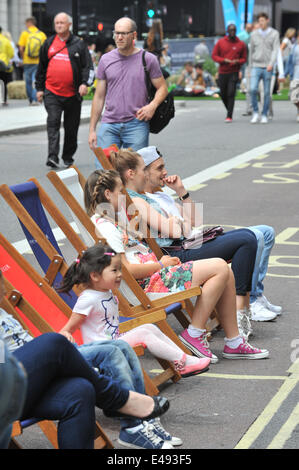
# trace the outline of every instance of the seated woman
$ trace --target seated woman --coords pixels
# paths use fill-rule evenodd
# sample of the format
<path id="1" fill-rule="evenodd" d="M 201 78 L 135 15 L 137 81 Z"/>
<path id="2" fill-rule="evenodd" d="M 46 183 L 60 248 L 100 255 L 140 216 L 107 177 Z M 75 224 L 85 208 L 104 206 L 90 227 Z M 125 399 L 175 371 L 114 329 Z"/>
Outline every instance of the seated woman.
<path id="1" fill-rule="evenodd" d="M 235 279 L 237 308 L 237 318 L 240 331 L 247 339 L 251 331 L 249 316 L 249 309 L 251 285 L 256 255 L 257 243 L 255 235 L 248 228 L 230 231 L 196 248 L 188 249 L 177 249 L 171 252 L 183 262 L 202 260 L 210 258 L 221 258 L 227 262 L 230 260 Z M 187 228 L 177 216 L 169 217 L 167 213 L 161 209 L 160 205 L 143 193 L 145 186 L 145 163 L 138 153 L 123 149 L 117 152 L 111 152 L 111 162 L 119 173 L 122 181 L 143 219 L 150 221 L 151 232 L 160 246 L 170 252 L 171 245 L 177 245 Z M 192 219 L 185 221 L 192 227 Z"/>
<path id="2" fill-rule="evenodd" d="M 243 358 L 252 359 L 268 357 L 269 351 L 257 349 L 249 345 L 239 333 L 237 322 L 235 282 L 233 273 L 225 261 L 219 258 L 213 258 L 205 260 L 189 261 L 182 264 L 177 257 L 164 256 L 158 261 L 155 255 L 145 244 L 140 242 L 137 237 L 132 238 L 118 220 L 119 200 L 122 196 L 123 184 L 117 171 L 110 170 L 106 171 L 94 171 L 85 184 L 85 203 L 87 212 L 95 225 L 97 235 L 106 239 L 115 253 L 120 253 L 122 262 L 147 293 L 158 292 L 164 294 L 177 292 L 192 287 L 202 287 L 202 293 L 196 300 L 192 317 L 192 321 L 188 328 L 181 333 L 180 337 L 183 343 L 198 357 L 208 357 L 213 364 L 219 359 L 210 351 L 207 339 L 205 326 L 212 311 L 216 308 L 226 335 L 223 356 L 227 358 Z"/>

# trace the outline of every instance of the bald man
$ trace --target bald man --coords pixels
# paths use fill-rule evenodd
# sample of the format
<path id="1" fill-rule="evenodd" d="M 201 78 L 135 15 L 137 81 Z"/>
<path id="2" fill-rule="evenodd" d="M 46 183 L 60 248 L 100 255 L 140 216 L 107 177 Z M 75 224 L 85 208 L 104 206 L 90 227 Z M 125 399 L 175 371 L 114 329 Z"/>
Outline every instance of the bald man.
<path id="1" fill-rule="evenodd" d="M 43 101 L 47 112 L 48 153 L 46 165 L 52 168 L 59 168 L 59 151 L 60 129 L 62 113 L 64 113 L 64 144 L 62 154 L 62 158 L 65 168 L 75 163 L 73 157 L 77 148 L 77 135 L 80 122 L 81 106 L 83 96 L 87 94 L 88 88 L 94 82 L 94 68 L 87 44 L 78 37 L 71 33 L 72 20 L 66 13 L 62 12 L 56 15 L 54 19 L 54 26 L 56 34 L 48 38 L 41 48 L 39 65 L 36 76 L 36 82 L 37 98 L 39 102 Z"/>
<path id="2" fill-rule="evenodd" d="M 97 146 L 105 148 L 113 144 L 126 148 L 130 147 L 136 150 L 148 145 L 149 135 L 149 122 L 159 105 L 166 97 L 168 93 L 167 86 L 160 67 L 157 57 L 149 52 L 145 52 L 145 60 L 152 84 L 157 89 L 154 97 L 149 103 L 142 60 L 143 50 L 134 46 L 137 38 L 136 23 L 127 16 L 118 20 L 114 26 L 114 37 L 116 48 L 110 52 L 103 55 L 100 60 L 97 71 L 97 86 L 93 100 L 90 123 L 89 144 L 91 149 Z M 101 124 L 96 134 L 96 126 L 101 117 Z M 96 158 L 96 168 L 101 166 Z M 102 114 L 105 103 L 105 110 Z"/>

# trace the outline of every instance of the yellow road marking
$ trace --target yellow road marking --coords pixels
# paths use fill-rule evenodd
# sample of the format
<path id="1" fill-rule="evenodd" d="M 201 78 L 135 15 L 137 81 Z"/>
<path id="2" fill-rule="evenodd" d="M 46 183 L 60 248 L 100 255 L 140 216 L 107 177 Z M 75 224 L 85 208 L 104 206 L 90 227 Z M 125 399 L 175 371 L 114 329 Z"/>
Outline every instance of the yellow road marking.
<path id="1" fill-rule="evenodd" d="M 249 163 L 243 163 L 235 167 L 237 169 L 242 169 L 246 168 L 252 164 Z"/>
<path id="2" fill-rule="evenodd" d="M 203 377 L 216 378 L 226 379 L 243 380 L 279 380 L 284 381 L 286 378 L 286 376 L 268 376 L 248 375 L 226 374 L 222 374 L 206 372 L 201 374 L 196 374 Z M 149 371 L 152 373 L 162 373 L 164 369 L 153 369 Z"/>
<path id="3" fill-rule="evenodd" d="M 260 155 L 254 158 L 260 160 L 267 158 L 268 156 L 269 158 L 269 154 L 264 154 Z"/>
<path id="4" fill-rule="evenodd" d="M 248 430 L 243 437 L 235 447 L 235 449 L 249 449 L 250 447 L 263 431 L 268 424 L 276 413 L 282 404 L 292 391 L 299 382 L 299 362 L 297 359 L 288 371 L 291 375 L 287 377 L 282 385 L 278 391 L 259 416 L 253 424 Z"/>
<path id="5" fill-rule="evenodd" d="M 232 174 L 228 172 L 225 173 L 223 173 L 213 177 L 212 179 L 220 180 L 228 177 Z"/>
<path id="6" fill-rule="evenodd" d="M 282 147 L 278 147 L 274 149 L 272 149 L 273 152 L 276 151 L 274 152 L 278 151 L 276 152 L 283 150 L 287 148 L 284 146 L 280 146 Z"/>
<path id="7" fill-rule="evenodd" d="M 207 186 L 207 184 L 199 184 L 188 188 L 185 188 L 189 191 L 196 191 L 203 188 Z"/>
<path id="8" fill-rule="evenodd" d="M 297 405 L 286 422 L 284 424 L 267 448 L 268 449 L 283 449 L 283 447 L 285 443 L 291 436 L 293 431 L 297 426 L 299 423 L 299 404 L 297 404 Z"/>

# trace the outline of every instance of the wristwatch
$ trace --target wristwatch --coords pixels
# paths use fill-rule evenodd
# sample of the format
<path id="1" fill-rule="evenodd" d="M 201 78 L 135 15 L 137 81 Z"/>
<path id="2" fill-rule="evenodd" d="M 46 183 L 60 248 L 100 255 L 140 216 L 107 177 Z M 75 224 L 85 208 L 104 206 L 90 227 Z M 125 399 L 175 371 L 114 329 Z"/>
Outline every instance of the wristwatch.
<path id="1" fill-rule="evenodd" d="M 186 194 L 178 198 L 182 201 L 183 201 L 188 198 L 190 197 L 190 195 L 188 191 Z"/>

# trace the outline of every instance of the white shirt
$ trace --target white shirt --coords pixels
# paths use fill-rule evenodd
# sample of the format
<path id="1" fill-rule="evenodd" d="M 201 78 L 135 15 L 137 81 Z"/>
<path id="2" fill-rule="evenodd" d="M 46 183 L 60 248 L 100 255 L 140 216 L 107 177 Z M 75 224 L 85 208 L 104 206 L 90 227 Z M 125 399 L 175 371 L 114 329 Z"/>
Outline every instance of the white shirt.
<path id="1" fill-rule="evenodd" d="M 0 336 L 5 343 L 9 351 L 13 352 L 25 344 L 33 339 L 33 338 L 22 326 L 14 317 L 1 308 L 0 309 Z"/>
<path id="2" fill-rule="evenodd" d="M 80 294 L 74 307 L 72 312 L 87 316 L 81 327 L 81 331 L 84 344 L 96 341 L 117 339 L 119 332 L 118 328 L 119 324 L 119 315 L 117 298 L 113 295 L 112 291 L 101 292 L 91 289 L 86 289 Z"/>

